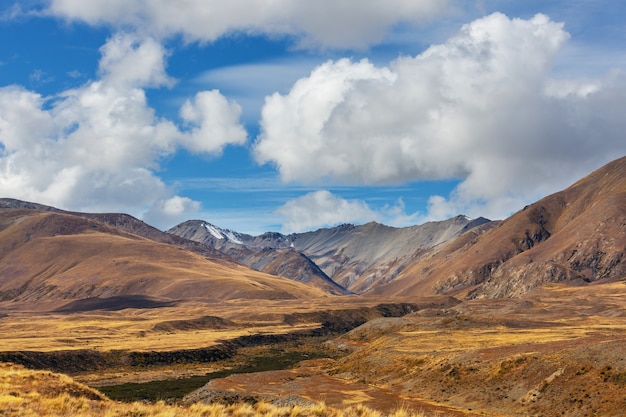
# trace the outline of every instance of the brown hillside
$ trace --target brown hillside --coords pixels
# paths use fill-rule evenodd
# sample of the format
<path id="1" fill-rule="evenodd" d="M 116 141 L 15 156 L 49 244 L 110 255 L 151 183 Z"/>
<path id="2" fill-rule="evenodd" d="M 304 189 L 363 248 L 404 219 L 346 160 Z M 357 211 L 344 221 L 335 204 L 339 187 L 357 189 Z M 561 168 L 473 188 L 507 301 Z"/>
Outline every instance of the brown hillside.
<path id="1" fill-rule="evenodd" d="M 128 295 L 154 297 L 167 300 L 184 300 L 196 298 L 226 300 L 242 298 L 275 299 L 321 296 L 321 292 L 302 284 L 250 270 L 243 266 L 225 261 L 214 261 L 183 249 L 142 238 L 97 221 L 74 215 L 28 210 L 0 209 L 0 300 L 21 302 L 34 306 L 50 300 L 53 304 L 65 304 L 70 300 Z"/>
<path id="2" fill-rule="evenodd" d="M 0 198 L 0 209 L 23 209 L 72 215 L 82 217 L 104 223 L 117 229 L 152 240 L 157 242 L 169 244 L 187 249 L 205 256 L 230 260 L 225 254 L 211 247 L 161 231 L 150 225 L 130 215 L 121 213 L 88 213 L 74 212 L 62 210 L 50 206 L 9 198 Z"/>
<path id="3" fill-rule="evenodd" d="M 607 165 L 562 191 L 544 198 L 526 207 L 487 232 L 479 229 L 472 230 L 430 256 L 422 256 L 402 273 L 400 278 L 375 290 L 377 294 L 391 295 L 396 294 L 410 295 L 431 292 L 465 295 L 471 298 L 518 296 L 543 283 L 563 281 L 579 285 L 600 281 L 623 279 L 626 275 L 624 256 L 626 249 L 626 156 Z"/>

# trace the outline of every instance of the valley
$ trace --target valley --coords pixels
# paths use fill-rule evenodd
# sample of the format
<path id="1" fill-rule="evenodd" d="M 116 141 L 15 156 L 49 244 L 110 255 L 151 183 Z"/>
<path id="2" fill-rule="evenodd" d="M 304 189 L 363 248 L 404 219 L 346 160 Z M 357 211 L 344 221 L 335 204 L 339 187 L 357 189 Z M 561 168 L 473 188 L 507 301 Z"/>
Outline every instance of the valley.
<path id="1" fill-rule="evenodd" d="M 73 313 L 70 320 L 58 314 L 40 314 L 29 327 L 19 317 L 27 312 L 6 312 L 1 321 L 3 334 L 13 334 L 14 338 L 2 339 L 56 359 L 39 363 L 24 361 L 27 367 L 42 367 L 69 374 L 74 380 L 108 393 L 113 398 L 132 402 L 144 398 L 190 405 L 203 401 L 224 403 L 261 401 L 281 405 L 307 404 L 310 407 L 321 402 L 337 411 L 358 404 L 386 414 L 403 407 L 428 415 L 619 415 L 626 403 L 626 358 L 622 346 L 626 343 L 626 284 L 623 281 L 582 288 L 556 284 L 538 289 L 518 299 L 453 301 L 448 296 L 415 300 L 410 308 L 384 318 L 374 300 L 327 300 L 322 312 L 336 311 L 336 330 L 321 331 L 323 321 L 334 315 L 322 314 L 314 302 L 288 305 L 269 301 L 249 304 L 236 310 L 233 305 L 164 307 L 157 315 L 156 309 L 130 309 L 122 312 Z M 111 341 L 92 345 L 79 342 L 82 337 L 105 337 L 109 331 Z M 86 352 L 99 353 L 103 360 L 89 360 Z M 184 314 L 189 320 L 167 320 Z M 201 329 L 209 324 L 227 328 Z M 72 334 L 72 341 L 61 336 Z"/>

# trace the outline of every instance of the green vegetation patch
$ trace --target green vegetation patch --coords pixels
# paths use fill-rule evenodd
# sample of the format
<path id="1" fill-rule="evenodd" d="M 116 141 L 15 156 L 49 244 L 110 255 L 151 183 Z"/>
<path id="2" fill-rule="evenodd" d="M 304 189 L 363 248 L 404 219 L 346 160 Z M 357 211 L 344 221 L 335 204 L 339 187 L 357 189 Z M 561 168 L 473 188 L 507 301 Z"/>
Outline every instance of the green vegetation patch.
<path id="1" fill-rule="evenodd" d="M 191 392 L 201 387 L 213 379 L 222 378 L 235 374 L 282 370 L 291 368 L 299 362 L 311 359 L 327 358 L 333 356 L 331 351 L 325 349 L 288 350 L 275 347 L 256 352 L 255 356 L 238 355 L 237 359 L 238 365 L 230 368 L 200 376 L 195 376 L 186 378 L 161 380 L 142 383 L 126 383 L 118 385 L 100 387 L 96 388 L 111 399 L 125 402 L 144 401 L 155 402 L 161 400 L 169 402 L 175 402 Z"/>

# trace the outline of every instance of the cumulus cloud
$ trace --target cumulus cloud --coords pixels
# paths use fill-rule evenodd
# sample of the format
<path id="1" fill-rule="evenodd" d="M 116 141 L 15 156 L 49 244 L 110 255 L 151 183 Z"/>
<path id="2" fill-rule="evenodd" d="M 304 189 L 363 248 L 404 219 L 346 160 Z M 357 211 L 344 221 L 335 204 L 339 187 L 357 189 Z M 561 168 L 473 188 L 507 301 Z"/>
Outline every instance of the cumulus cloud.
<path id="1" fill-rule="evenodd" d="M 216 91 L 200 92 L 181 109 L 185 125 L 182 129 L 170 120 L 157 117 L 146 100 L 145 87 L 169 85 L 171 81 L 165 72 L 164 58 L 166 51 L 151 38 L 140 39 L 135 35 L 114 35 L 101 50 L 100 79 L 89 82 L 79 88 L 65 91 L 54 97 L 45 97 L 19 86 L 0 87 L 0 191 L 4 195 L 76 210 L 117 210 L 139 215 L 156 203 L 150 212 L 152 217 L 165 219 L 175 208 L 197 211 L 196 203 L 176 197 L 154 173 L 162 158 L 182 148 L 198 153 L 219 154 L 226 145 L 246 142 L 245 132 L 238 121 L 240 110 L 236 104 L 229 102 Z"/>
<path id="2" fill-rule="evenodd" d="M 200 210 L 200 203 L 186 197 L 175 196 L 167 199 L 161 199 L 155 202 L 151 208 L 143 217 L 146 222 L 153 225 L 173 225 L 189 219 L 189 216 L 192 215 Z"/>
<path id="3" fill-rule="evenodd" d="M 262 0 L 233 0 L 226 2 L 218 0 L 187 0 L 182 4 L 168 0 L 91 0 L 87 2 L 82 0 L 50 0 L 48 13 L 71 20 L 80 20 L 93 25 L 104 24 L 131 29 L 140 33 L 164 38 L 181 33 L 188 41 L 213 41 L 226 34 L 237 32 L 257 34 L 293 35 L 299 38 L 300 45 L 304 47 L 363 48 L 380 41 L 393 25 L 400 23 L 414 24 L 428 20 L 447 12 L 449 8 L 447 0 L 372 0 L 356 3 L 351 0 L 319 0 L 315 2 L 280 0 L 269 2 Z"/>
<path id="4" fill-rule="evenodd" d="M 181 108 L 180 113 L 182 119 L 186 121 L 191 130 L 185 141 L 187 148 L 195 152 L 220 153 L 224 146 L 230 144 L 244 144 L 247 140 L 247 133 L 239 121 L 242 111 L 240 106 L 235 101 L 229 101 L 217 90 L 198 92 L 193 100 L 187 100 Z"/>
<path id="5" fill-rule="evenodd" d="M 403 227 L 421 223 L 424 219 L 424 212 L 407 213 L 404 201 L 400 198 L 392 205 L 388 205 L 378 208 L 373 208 L 363 200 L 357 199 L 345 199 L 326 190 L 319 190 L 288 201 L 274 212 L 283 218 L 283 232 L 289 233 L 306 231 L 323 227 L 332 227 L 343 223 L 360 224 L 375 221 L 396 227 Z"/>
<path id="6" fill-rule="evenodd" d="M 253 150 L 258 162 L 275 164 L 284 181 L 311 183 L 323 181 L 354 184 L 392 184 L 428 179 L 458 178 L 463 180 L 450 196 L 433 196 L 429 203 L 430 217 L 441 218 L 463 213 L 473 216 L 501 217 L 538 197 L 562 188 L 601 164 L 626 153 L 623 137 L 626 122 L 618 109 L 625 108 L 626 76 L 616 71 L 601 80 L 551 80 L 550 71 L 554 59 L 569 37 L 562 24 L 551 21 L 547 16 L 538 15 L 528 20 L 514 19 L 495 13 L 463 26 L 458 34 L 443 44 L 432 46 L 416 57 L 399 57 L 387 67 L 377 67 L 367 61 L 353 62 L 345 59 L 320 65 L 307 77 L 296 82 L 288 94 L 267 96 L 262 112 L 261 129 Z"/>
<path id="7" fill-rule="evenodd" d="M 135 34 L 129 33 L 116 33 L 101 49 L 102 56 L 99 63 L 99 71 L 101 76 L 107 83 L 121 88 L 139 86 L 150 87 L 171 86 L 175 83 L 166 73 L 166 52 L 162 44 L 150 37 L 142 38 Z"/>
<path id="8" fill-rule="evenodd" d="M 367 204 L 359 200 L 347 200 L 337 196 L 325 190 L 320 190 L 305 195 L 289 201 L 277 209 L 276 213 L 284 218 L 283 227 L 283 232 L 300 232 L 324 226 L 330 226 L 345 223 L 357 223 L 370 221 L 378 218 L 378 214 L 369 208 Z"/>

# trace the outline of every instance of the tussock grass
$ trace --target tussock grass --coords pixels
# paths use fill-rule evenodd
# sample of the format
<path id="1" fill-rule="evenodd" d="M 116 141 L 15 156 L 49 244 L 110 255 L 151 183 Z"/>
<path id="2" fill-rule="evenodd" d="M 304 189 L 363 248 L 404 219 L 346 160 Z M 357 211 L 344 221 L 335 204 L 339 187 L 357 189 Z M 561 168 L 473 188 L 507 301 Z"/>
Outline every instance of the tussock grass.
<path id="1" fill-rule="evenodd" d="M 332 417 L 425 417 L 423 413 L 415 413 L 405 409 L 400 409 L 389 414 L 384 414 L 358 404 L 341 410 L 330 408 L 321 403 L 310 406 L 277 406 L 267 403 L 222 405 L 198 403 L 183 407 L 162 402 L 152 403 L 122 403 L 110 400 L 95 390 L 74 381 L 68 376 L 45 371 L 35 371 L 11 364 L 0 364 L 0 415 L 15 417 L 91 416 L 96 417 L 255 417 L 303 417 L 307 416 Z"/>

